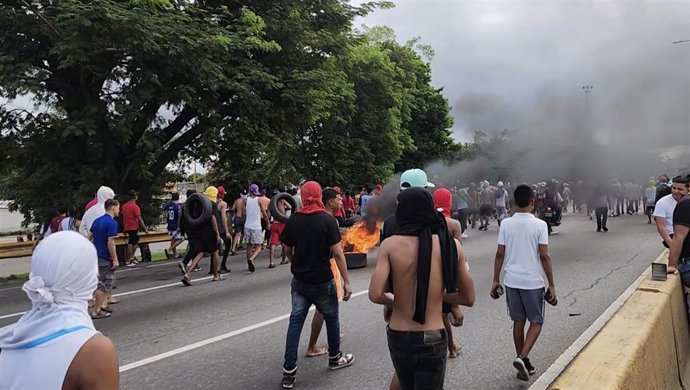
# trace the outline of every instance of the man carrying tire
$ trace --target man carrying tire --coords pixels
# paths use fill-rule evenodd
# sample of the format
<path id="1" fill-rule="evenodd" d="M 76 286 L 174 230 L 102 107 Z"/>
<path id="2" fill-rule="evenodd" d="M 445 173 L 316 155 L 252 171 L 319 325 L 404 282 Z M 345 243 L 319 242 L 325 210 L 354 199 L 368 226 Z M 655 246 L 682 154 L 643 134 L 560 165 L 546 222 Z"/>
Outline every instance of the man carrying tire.
<path id="1" fill-rule="evenodd" d="M 222 241 L 216 215 L 219 213 L 215 210 L 217 207 L 215 202 L 218 192 L 217 188 L 212 186 L 207 188 L 203 195 L 195 194 L 190 197 L 186 202 L 183 211 L 183 217 L 181 220 L 181 229 L 189 233 L 190 249 L 194 247 L 197 252 L 193 260 L 187 267 L 181 281 L 184 285 L 189 286 L 191 285 L 190 273 L 198 264 L 205 253 L 211 256 L 213 275 L 213 281 L 225 280 L 219 273 L 219 258 L 218 251 L 220 242 Z"/>

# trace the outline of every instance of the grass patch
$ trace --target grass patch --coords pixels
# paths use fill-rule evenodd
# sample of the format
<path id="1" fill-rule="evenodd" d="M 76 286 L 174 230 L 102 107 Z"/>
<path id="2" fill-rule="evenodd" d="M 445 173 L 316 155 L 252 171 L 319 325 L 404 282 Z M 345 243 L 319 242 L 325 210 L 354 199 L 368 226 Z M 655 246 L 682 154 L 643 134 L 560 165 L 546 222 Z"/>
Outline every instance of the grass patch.
<path id="1" fill-rule="evenodd" d="M 23 273 L 21 274 L 12 274 L 7 277 L 0 277 L 0 282 L 22 281 L 27 281 L 29 278 L 29 273 Z"/>

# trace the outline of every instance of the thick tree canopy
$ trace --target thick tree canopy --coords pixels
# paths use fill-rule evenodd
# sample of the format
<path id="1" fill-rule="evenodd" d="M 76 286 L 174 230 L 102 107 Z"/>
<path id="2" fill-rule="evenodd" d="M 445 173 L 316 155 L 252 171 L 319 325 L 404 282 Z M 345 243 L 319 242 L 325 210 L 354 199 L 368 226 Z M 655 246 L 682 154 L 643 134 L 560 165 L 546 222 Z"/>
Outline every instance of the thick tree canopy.
<path id="1" fill-rule="evenodd" d="M 0 7 L 0 129 L 2 197 L 11 199 L 28 220 L 41 220 L 46 208 L 58 204 L 83 205 L 101 184 L 112 186 L 119 195 L 134 187 L 142 192 L 142 202 L 152 210 L 151 200 L 167 178 L 170 163 L 192 158 L 210 165 L 215 179 L 244 185 L 253 180 L 275 185 L 316 178 L 325 184 L 358 185 L 383 181 L 397 169 L 402 169 L 444 156 L 451 149 L 449 109 L 445 98 L 430 83 L 430 67 L 416 52 L 429 53 L 414 42 L 400 46 L 390 31 L 357 33 L 352 28 L 353 19 L 388 3 L 369 3 L 356 7 L 343 0 L 209 1 L 141 0 L 33 0 L 7 0 Z"/>

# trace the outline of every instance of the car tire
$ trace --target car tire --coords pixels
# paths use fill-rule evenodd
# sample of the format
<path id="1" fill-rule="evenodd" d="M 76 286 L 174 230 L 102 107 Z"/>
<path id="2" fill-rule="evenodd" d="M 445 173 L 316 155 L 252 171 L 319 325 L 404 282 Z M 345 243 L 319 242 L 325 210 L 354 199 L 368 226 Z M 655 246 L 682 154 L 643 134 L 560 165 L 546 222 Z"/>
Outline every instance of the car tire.
<path id="1" fill-rule="evenodd" d="M 197 193 L 190 196 L 185 202 L 183 210 L 183 214 L 187 222 L 192 226 L 198 226 L 207 222 L 211 218 L 212 212 L 212 203 L 206 196 Z"/>
<path id="2" fill-rule="evenodd" d="M 269 212 L 274 219 L 275 220 L 282 223 L 288 223 L 289 217 L 281 213 L 278 209 L 278 202 L 282 199 L 286 200 L 289 204 L 293 213 L 296 211 L 297 203 L 294 197 L 287 193 L 279 193 L 271 198 L 269 205 Z"/>

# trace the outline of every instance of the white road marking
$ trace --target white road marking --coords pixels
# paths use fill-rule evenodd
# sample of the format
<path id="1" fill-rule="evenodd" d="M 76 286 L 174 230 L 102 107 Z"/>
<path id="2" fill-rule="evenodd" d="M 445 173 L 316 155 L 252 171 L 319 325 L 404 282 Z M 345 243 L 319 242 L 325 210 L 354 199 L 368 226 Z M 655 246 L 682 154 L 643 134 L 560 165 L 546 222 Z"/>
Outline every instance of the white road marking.
<path id="1" fill-rule="evenodd" d="M 193 350 L 224 340 L 276 323 L 289 318 L 290 314 L 289 313 L 265 321 L 223 334 L 204 340 L 169 351 L 127 364 L 120 367 L 119 371 L 121 373 L 146 365 L 180 354 Z M 363 290 L 352 294 L 352 298 L 360 296 L 368 293 L 368 290 Z M 316 309 L 312 306 L 309 311 Z"/>
<path id="2" fill-rule="evenodd" d="M 575 358 L 580 352 L 596 335 L 617 312 L 636 290 L 637 288 L 646 277 L 651 267 L 650 266 L 611 304 L 585 331 L 533 384 L 528 390 L 546 390 Z"/>
<path id="3" fill-rule="evenodd" d="M 1 316 L 0 315 L 0 320 L 8 318 L 17 317 L 22 315 L 26 312 L 20 312 L 18 313 L 9 314 Z"/>
<path id="4" fill-rule="evenodd" d="M 113 297 L 119 297 L 131 295 L 170 287 L 179 286 L 181 285 L 179 281 L 178 282 L 141 289 L 137 290 L 129 291 L 117 294 L 113 294 Z M 0 316 L 0 320 L 8 318 L 17 317 L 22 315 L 27 312 L 21 312 L 17 313 L 9 314 Z M 193 283 L 212 279 L 214 276 L 207 276 L 209 277 L 204 277 L 192 280 Z"/>

